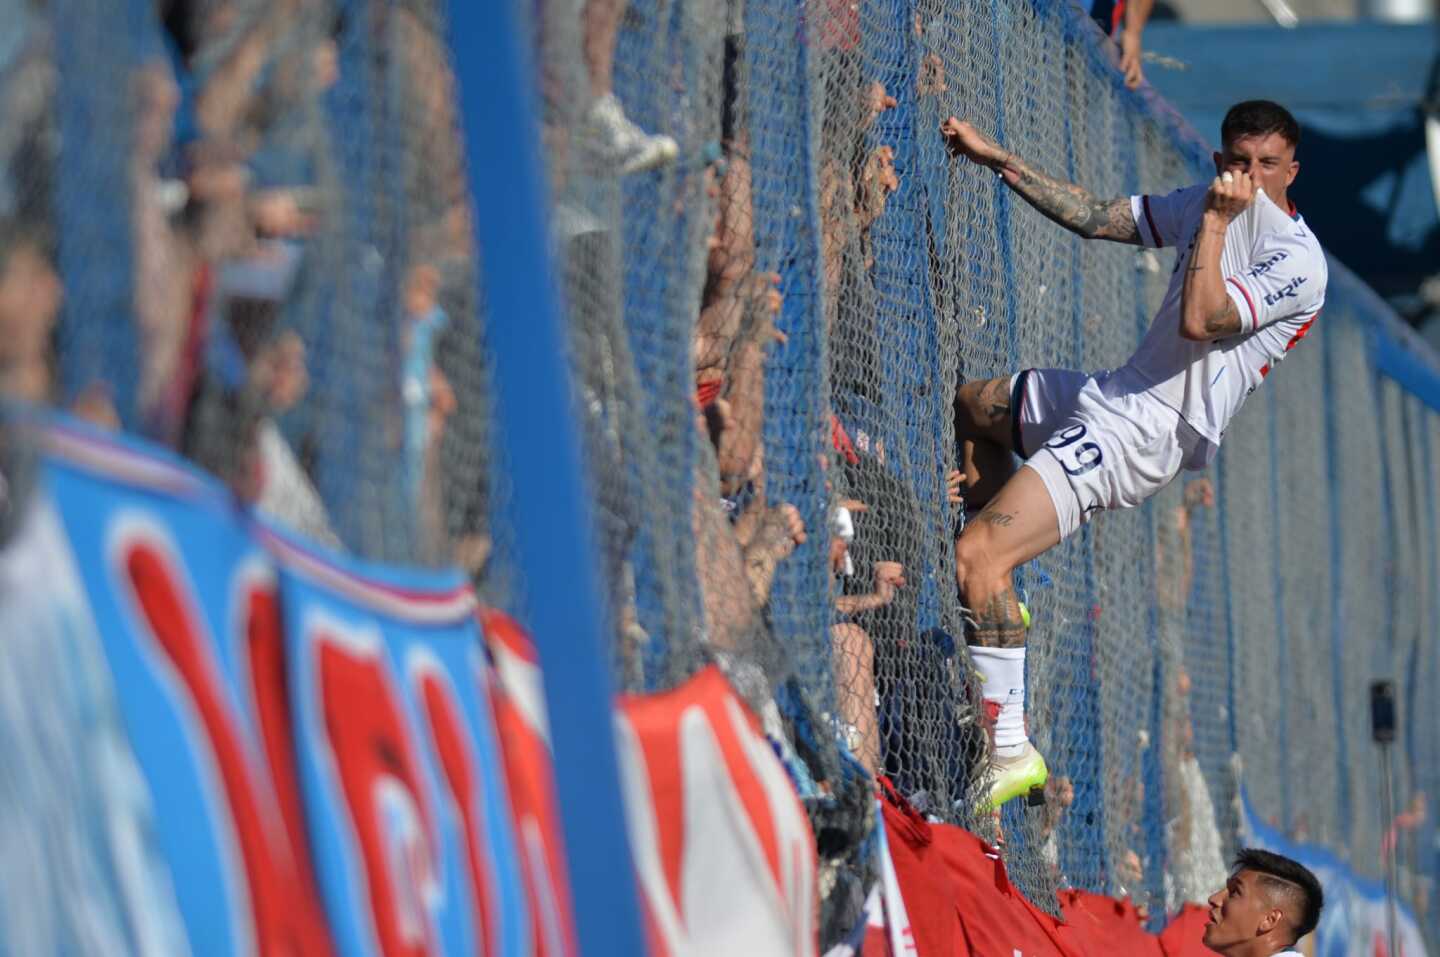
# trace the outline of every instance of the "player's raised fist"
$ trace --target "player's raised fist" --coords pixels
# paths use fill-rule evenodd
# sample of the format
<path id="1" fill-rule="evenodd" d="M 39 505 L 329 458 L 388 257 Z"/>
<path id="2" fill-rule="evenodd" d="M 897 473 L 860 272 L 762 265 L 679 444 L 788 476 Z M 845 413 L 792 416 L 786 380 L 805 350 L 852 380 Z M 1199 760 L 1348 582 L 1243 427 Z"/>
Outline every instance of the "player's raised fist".
<path id="1" fill-rule="evenodd" d="M 993 168 L 1001 167 L 1008 158 L 1009 154 L 993 140 L 978 130 L 971 124 L 952 116 L 941 124 L 940 130 L 950 154 L 955 157 L 964 156 L 978 164 Z"/>
<path id="2" fill-rule="evenodd" d="M 1227 170 L 1213 180 L 1206 198 L 1206 210 L 1218 214 L 1227 224 L 1243 212 L 1253 202 L 1255 194 L 1255 186 L 1249 174 L 1243 171 L 1233 172 Z"/>

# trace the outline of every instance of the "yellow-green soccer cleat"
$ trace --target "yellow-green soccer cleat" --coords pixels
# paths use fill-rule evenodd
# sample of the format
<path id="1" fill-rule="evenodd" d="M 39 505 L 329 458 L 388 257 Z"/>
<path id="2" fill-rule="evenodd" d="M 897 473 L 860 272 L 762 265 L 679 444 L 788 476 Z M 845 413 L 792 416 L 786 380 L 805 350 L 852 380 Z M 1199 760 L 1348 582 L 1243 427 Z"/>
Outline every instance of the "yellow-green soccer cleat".
<path id="1" fill-rule="evenodd" d="M 1044 786 L 1048 778 L 1048 769 L 1042 754 L 1027 740 L 1021 753 L 1011 757 L 995 757 L 992 766 L 993 777 L 988 801 L 983 807 L 984 811 L 994 811 L 1013 798 L 1026 795 L 1031 806 L 1044 804 Z"/>

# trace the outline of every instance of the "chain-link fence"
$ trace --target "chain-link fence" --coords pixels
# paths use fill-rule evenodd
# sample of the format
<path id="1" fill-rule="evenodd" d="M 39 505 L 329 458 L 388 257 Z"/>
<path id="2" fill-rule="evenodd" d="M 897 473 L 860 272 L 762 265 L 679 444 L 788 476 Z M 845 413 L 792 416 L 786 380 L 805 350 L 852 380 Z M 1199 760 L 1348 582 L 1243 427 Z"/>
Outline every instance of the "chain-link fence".
<path id="1" fill-rule="evenodd" d="M 957 450 L 950 408 L 957 383 L 1034 367 L 1113 369 L 1134 349 L 1166 287 L 1175 254 L 1078 241 L 1043 219 L 979 167 L 948 161 L 936 129 L 951 114 L 969 120 L 1044 169 L 1107 197 L 1166 191 L 1210 176 L 1208 148 L 1154 98 L 1122 88 L 1108 43 L 1078 8 L 1064 3 L 657 3 L 542 4 L 547 142 L 564 126 L 570 150 L 550 152 L 559 227 L 580 217 L 610 244 L 602 254 L 567 236 L 571 324 L 581 340 L 602 328 L 624 328 L 635 374 L 637 405 L 654 450 L 628 449 L 628 470 L 596 469 L 596 500 L 618 495 L 619 475 L 640 473 L 640 508 L 610 594 L 628 596 L 631 580 L 674 596 L 685 617 L 639 617 L 650 654 L 638 668 L 627 635 L 615 646 L 621 682 L 659 688 L 709 657 L 755 663 L 768 680 L 750 692 L 777 701 L 802 791 L 821 822 L 855 811 L 845 755 L 890 778 L 927 812 L 1003 840 L 1011 871 L 1038 901 L 1065 883 L 1135 896 L 1159 915 L 1218 887 L 1237 836 L 1240 794 L 1293 838 L 1335 848 L 1362 874 L 1378 875 L 1386 840 L 1376 809 L 1378 766 L 1365 717 L 1371 679 L 1412 674 L 1404 699 L 1421 708 L 1434 629 L 1433 410 L 1376 373 L 1367 333 L 1387 312 L 1337 265 L 1322 320 L 1236 421 L 1215 468 L 1185 475 L 1140 510 L 1108 515 L 1016 574 L 1035 617 L 1028 668 L 1030 732 L 1052 766 L 1046 808 L 977 814 L 988 749 L 967 656 L 952 546 L 964 516 L 946 493 Z M 1405 799 L 1425 793 L 1420 713 L 1412 717 Z M 821 841 L 837 874 L 856 874 L 853 844 Z M 612 162 L 581 189 L 583 145 Z M 1429 828 L 1398 835 L 1415 864 Z M 633 120 L 618 133 L 600 102 Z M 571 63 L 585 64 L 567 86 L 552 80 Z M 1412 905 L 1429 882 L 1412 874 Z"/>
<path id="2" fill-rule="evenodd" d="M 631 692 L 664 689 L 717 660 L 759 712 L 812 815 L 822 857 L 826 936 L 853 920 L 865 885 L 872 775 L 883 772 L 923 811 L 1002 841 L 1012 874 L 1043 907 L 1064 884 L 1135 896 L 1158 915 L 1217 887 L 1236 836 L 1239 795 L 1290 837 L 1330 847 L 1361 874 L 1379 875 L 1385 854 L 1402 853 L 1407 900 L 1434 928 L 1432 828 L 1422 808 L 1437 779 L 1440 414 L 1376 369 L 1374 340 L 1389 312 L 1336 263 L 1323 317 L 1238 417 L 1212 470 L 1186 474 L 1140 509 L 1107 515 L 1016 573 L 1030 609 L 1028 730 L 1051 765 L 1046 807 L 983 815 L 989 745 L 965 639 L 953 544 L 965 517 L 948 490 L 957 455 L 952 405 L 957 384 L 1030 367 L 1113 369 L 1134 349 L 1168 281 L 1175 253 L 1080 241 L 1041 218 L 980 167 L 947 159 L 937 128 L 951 114 L 969 120 L 1050 173 L 1108 196 L 1164 191 L 1209 177 L 1208 150 L 1152 95 L 1124 90 L 1108 43 L 1079 8 L 1057 0 L 809 0 L 547 0 L 527 6 L 553 201 L 549 211 L 618 685 Z M 465 566 L 489 601 L 524 614 L 489 397 L 485 321 L 441 11 L 434 0 L 10 1 L 0 59 L 0 379 L 7 394 L 145 435 L 199 462 L 272 517 L 325 544 L 371 560 Z M 1414 827 L 1385 835 L 1377 809 L 1379 765 L 1365 719 L 1369 681 L 1396 677 L 1403 711 L 1399 790 Z"/>

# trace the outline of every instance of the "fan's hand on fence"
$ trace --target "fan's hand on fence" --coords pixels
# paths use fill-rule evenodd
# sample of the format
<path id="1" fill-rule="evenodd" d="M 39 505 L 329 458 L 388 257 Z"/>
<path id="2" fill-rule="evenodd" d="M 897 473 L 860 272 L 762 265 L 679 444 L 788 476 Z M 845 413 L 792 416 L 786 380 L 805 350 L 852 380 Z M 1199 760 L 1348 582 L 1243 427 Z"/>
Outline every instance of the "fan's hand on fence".
<path id="1" fill-rule="evenodd" d="M 1185 486 L 1183 496 L 1184 504 L 1187 509 L 1202 507 L 1209 508 L 1215 506 L 1215 494 L 1213 485 L 1208 478 L 1202 477 L 1190 481 Z"/>
<path id="2" fill-rule="evenodd" d="M 778 272 L 757 272 L 751 274 L 747 283 L 746 296 L 750 301 L 758 303 L 766 313 L 772 316 L 779 313 L 783 304 L 783 295 L 780 291 L 779 286 L 781 278 Z"/>
<path id="3" fill-rule="evenodd" d="M 775 561 L 789 556 L 807 538 L 803 522 L 797 508 L 787 502 L 766 508 L 751 543 L 752 549 L 761 549 L 765 557 Z"/>
<path id="4" fill-rule="evenodd" d="M 991 138 L 978 130 L 972 124 L 952 116 L 941 124 L 940 130 L 948 150 L 952 157 L 965 157 L 978 164 L 994 169 L 1003 166 L 1009 157 L 1009 153 Z"/>
<path id="5" fill-rule="evenodd" d="M 906 583 L 903 572 L 903 566 L 900 562 L 886 561 L 879 561 L 874 564 L 874 585 L 876 598 L 883 604 L 889 604 L 893 599 L 897 589 L 905 587 Z"/>
<path id="6" fill-rule="evenodd" d="M 775 507 L 773 513 L 778 515 L 778 520 L 792 544 L 792 548 L 801 544 L 807 539 L 803 521 L 796 507 L 788 503 L 783 503 Z"/>
<path id="7" fill-rule="evenodd" d="M 1248 208 L 1255 198 L 1255 186 L 1248 173 L 1226 171 L 1214 179 L 1207 194 L 1205 209 L 1218 215 L 1227 225 Z"/>
<path id="8" fill-rule="evenodd" d="M 862 232 L 870 227 L 883 213 L 889 198 L 899 187 L 899 179 L 894 167 L 895 152 L 892 146 L 882 145 L 874 149 L 868 157 L 862 170 L 856 210 L 857 225 Z"/>
<path id="9" fill-rule="evenodd" d="M 898 102 L 894 96 L 888 94 L 883 84 L 878 81 L 873 81 L 865 90 L 865 103 L 867 108 L 866 119 L 862 128 L 868 128 L 880 114 L 897 106 Z"/>
<path id="10" fill-rule="evenodd" d="M 874 168 L 877 183 L 886 195 L 895 192 L 899 185 L 899 179 L 894 167 L 895 152 L 893 147 L 886 145 L 877 148 L 873 154 Z"/>
<path id="11" fill-rule="evenodd" d="M 1125 85 L 1129 89 L 1134 90 L 1138 88 L 1144 80 L 1142 65 L 1142 57 L 1141 38 L 1139 34 L 1131 34 L 1127 32 L 1121 38 L 1121 51 L 1120 68 L 1124 76 Z"/>
<path id="12" fill-rule="evenodd" d="M 943 61 L 938 54 L 930 53 L 921 60 L 917 82 L 917 96 L 936 95 L 947 91 L 947 87 Z"/>
<path id="13" fill-rule="evenodd" d="M 946 487 L 947 501 L 951 504 L 963 504 L 963 493 L 964 477 L 961 470 L 956 469 L 948 472 L 946 478 Z"/>
<path id="14" fill-rule="evenodd" d="M 426 315 L 437 305 L 441 282 L 440 272 L 436 267 L 427 263 L 422 263 L 413 267 L 407 275 L 404 288 L 403 299 L 407 314 L 413 317 L 420 317 Z"/>
<path id="15" fill-rule="evenodd" d="M 254 193 L 249 200 L 249 210 L 256 231 L 262 235 L 284 237 L 307 235 L 315 230 L 316 217 L 305 209 L 304 195 L 294 189 L 266 189 Z"/>
<path id="16" fill-rule="evenodd" d="M 438 367 L 432 365 L 429 374 L 431 401 L 427 416 L 427 433 L 430 443 L 437 444 L 443 436 L 447 421 L 457 410 L 458 404 L 454 391 L 448 379 Z"/>

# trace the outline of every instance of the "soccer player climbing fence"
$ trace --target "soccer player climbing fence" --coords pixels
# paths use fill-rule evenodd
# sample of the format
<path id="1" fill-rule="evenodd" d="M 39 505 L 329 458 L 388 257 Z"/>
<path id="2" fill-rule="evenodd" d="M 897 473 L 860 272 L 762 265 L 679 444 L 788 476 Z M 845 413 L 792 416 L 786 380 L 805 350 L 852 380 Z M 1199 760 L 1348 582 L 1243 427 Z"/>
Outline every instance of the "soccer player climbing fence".
<path id="1" fill-rule="evenodd" d="M 757 711 L 808 810 L 822 860 L 822 940 L 850 928 L 869 881 L 874 774 L 885 774 L 918 808 L 999 842 L 1015 880 L 1042 907 L 1065 885 L 1133 896 L 1158 915 L 1217 887 L 1243 820 L 1331 849 L 1361 875 L 1378 876 L 1383 855 L 1428 846 L 1434 827 L 1413 804 L 1407 831 L 1385 835 L 1375 811 L 1378 766 L 1364 723 L 1368 681 L 1394 675 L 1401 688 L 1400 794 L 1406 803 L 1440 788 L 1440 554 L 1440 427 L 1433 361 L 1362 284 L 1333 261 L 1324 315 L 1234 423 L 1214 466 L 1180 478 L 1139 509 L 1104 515 L 1015 575 L 1033 618 L 1026 681 L 1030 734 L 1050 762 L 1045 806 L 987 813 L 988 719 L 967 650 L 953 546 L 965 517 L 953 484 L 955 385 L 1029 368 L 1112 369 L 1133 351 L 1167 285 L 1176 253 L 1079 242 L 1026 206 L 984 169 L 947 160 L 939 123 L 957 114 L 1051 173 L 1107 197 L 1166 192 L 1213 176 L 1208 147 L 1151 93 L 1126 91 L 1113 49 L 1079 7 L 1057 0 L 817 0 L 546 0 L 527 6 L 552 202 L 546 211 L 559 276 L 614 676 L 623 691 L 667 690 L 715 660 Z M 0 380 L 7 391 L 167 445 L 214 473 L 277 522 L 362 560 L 462 566 L 489 604 L 526 615 L 498 430 L 525 426 L 493 417 L 491 360 L 478 345 L 491 322 L 478 275 L 463 168 L 440 4 L 407 0 L 169 4 L 163 20 L 148 5 L 59 0 L 28 6 L 0 65 Z M 1418 912 L 1438 875 L 1412 850 L 1403 889 Z M 64 305 L 6 295 L 49 274 L 64 288 Z M 8 658 L 0 675 L 25 688 L 39 659 Z"/>
<path id="2" fill-rule="evenodd" d="M 949 405 L 956 384 L 1030 367 L 1115 368 L 1132 352 L 1170 278 L 1175 253 L 1081 244 L 1057 231 L 981 169 L 947 163 L 936 128 L 958 114 L 1051 173 L 1105 197 L 1166 192 L 1213 176 L 1208 147 L 1153 96 L 1125 92 L 1111 49 L 1077 9 L 1063 3 L 734 4 L 713 11 L 634 0 L 620 22 L 615 89 L 637 148 L 660 134 L 678 143 L 677 159 L 625 177 L 580 178 L 586 140 L 611 142 L 598 122 L 569 128 L 570 153 L 555 165 L 562 223 L 582 209 L 617 248 L 582 269 L 590 289 L 611 283 L 637 370 L 664 361 L 646 352 L 693 343 L 685 383 L 642 373 L 643 402 L 672 405 L 650 429 L 660 449 L 691 449 L 696 465 L 641 474 L 647 502 L 635 524 L 658 536 L 621 565 L 638 582 L 659 541 L 697 559 L 693 616 L 683 637 L 641 605 L 635 621 L 672 676 L 715 654 L 743 676 L 754 660 L 779 704 L 796 778 L 816 821 L 856 834 L 854 784 L 839 748 L 888 776 L 929 813 L 1004 839 L 1007 861 L 1036 901 L 1060 883 L 1133 894 L 1160 914 L 1216 882 L 1245 812 L 1341 853 L 1362 872 L 1374 874 L 1382 839 L 1371 807 L 1377 770 L 1362 720 L 1367 680 L 1403 666 L 1415 676 L 1414 729 L 1425 726 L 1434 662 L 1434 525 L 1429 517 L 1435 410 L 1377 372 L 1374 344 L 1397 336 L 1387 311 L 1336 263 L 1323 318 L 1237 421 L 1215 466 L 1184 475 L 1138 511 L 1105 515 L 1016 575 L 1034 618 L 1028 674 L 1030 732 L 1052 763 L 1046 808 L 977 814 L 987 769 L 984 719 L 967 654 L 951 543 L 964 518 L 946 488 L 956 452 Z M 563 31 L 585 44 L 586 18 L 545 5 L 544 70 L 564 63 Z M 1402 793 L 1423 791 L 1432 766 L 1417 735 Z M 584 97 L 549 84 L 547 131 Z M 678 481 L 694 507 L 666 514 L 655 497 Z M 596 328 L 593 293 L 571 299 L 575 328 Z M 656 216 L 670 238 L 703 236 L 689 252 L 657 240 Z M 843 875 L 855 871 L 841 843 L 821 844 Z M 686 435 L 682 412 L 697 405 L 704 421 Z M 621 642 L 617 673 L 639 675 Z M 718 538 L 740 558 L 727 567 L 713 545 Z M 660 287 L 680 297 L 660 305 L 644 291 Z M 597 472 L 599 496 L 616 480 Z"/>

